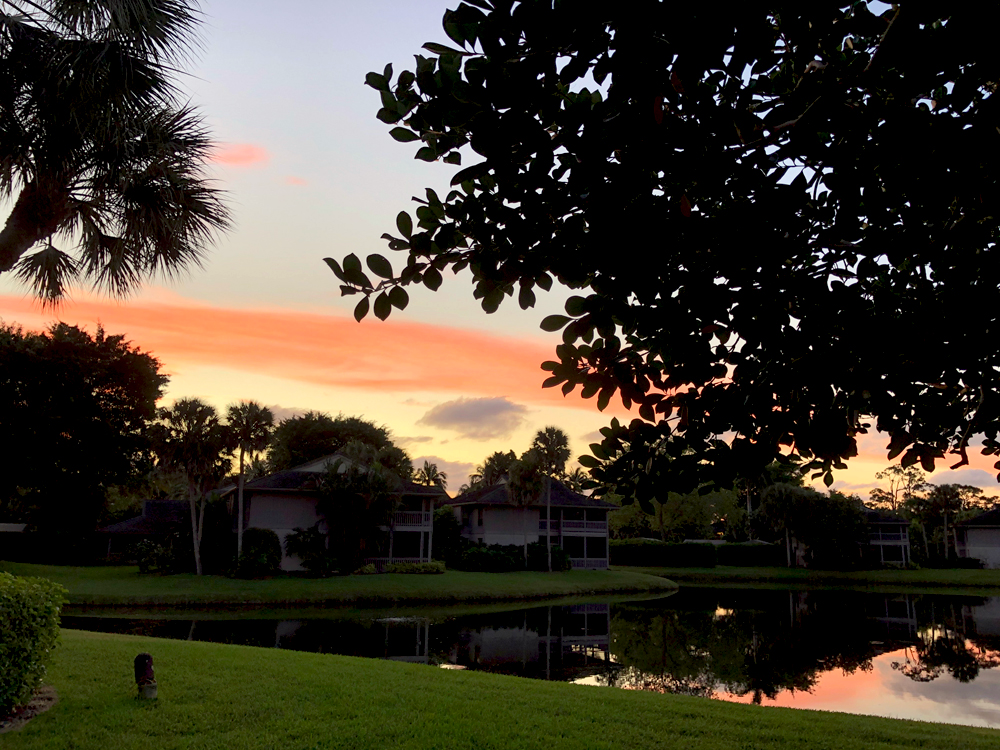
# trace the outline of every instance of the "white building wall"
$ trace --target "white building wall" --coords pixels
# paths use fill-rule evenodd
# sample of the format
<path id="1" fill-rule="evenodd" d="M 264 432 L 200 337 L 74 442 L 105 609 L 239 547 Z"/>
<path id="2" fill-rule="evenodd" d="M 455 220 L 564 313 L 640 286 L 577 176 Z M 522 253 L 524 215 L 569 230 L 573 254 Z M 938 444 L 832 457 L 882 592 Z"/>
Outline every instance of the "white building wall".
<path id="1" fill-rule="evenodd" d="M 247 517 L 247 528 L 265 528 L 273 530 L 277 535 L 281 544 L 283 555 L 280 569 L 287 571 L 303 570 L 299 557 L 284 554 L 285 538 L 297 528 L 309 528 L 319 521 L 316 498 L 255 494 L 252 499 Z"/>
<path id="2" fill-rule="evenodd" d="M 985 567 L 991 569 L 1000 569 L 1000 529 L 976 528 L 966 528 L 966 556 L 981 559 Z"/>
<path id="3" fill-rule="evenodd" d="M 539 511 L 535 508 L 497 507 L 486 507 L 483 520 L 483 526 L 481 533 L 485 544 L 516 545 L 523 545 L 525 541 L 525 531 L 528 544 L 538 541 L 539 537 Z"/>

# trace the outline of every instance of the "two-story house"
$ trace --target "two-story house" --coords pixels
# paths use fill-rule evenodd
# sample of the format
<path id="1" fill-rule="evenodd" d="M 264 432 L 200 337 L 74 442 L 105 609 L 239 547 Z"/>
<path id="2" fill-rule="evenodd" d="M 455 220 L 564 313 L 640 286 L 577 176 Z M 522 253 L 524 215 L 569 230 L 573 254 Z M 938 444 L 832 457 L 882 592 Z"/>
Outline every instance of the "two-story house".
<path id="1" fill-rule="evenodd" d="M 551 480 L 551 519 L 546 519 L 546 502 L 544 493 L 527 506 L 513 503 L 506 478 L 491 486 L 477 489 L 449 501 L 461 525 L 463 538 L 483 544 L 518 545 L 542 541 L 550 534 L 553 546 L 559 546 L 567 552 L 574 568 L 608 569 L 608 512 L 618 508 L 613 504 L 574 492 L 557 480 Z"/>
<path id="2" fill-rule="evenodd" d="M 276 532 L 282 544 L 283 556 L 281 566 L 282 570 L 302 570 L 301 561 L 285 552 L 285 538 L 296 528 L 309 528 L 319 523 L 321 530 L 336 523 L 336 519 L 322 518 L 318 510 L 318 488 L 320 478 L 336 460 L 347 461 L 345 457 L 334 453 L 290 469 L 265 476 L 246 483 L 244 493 L 246 528 L 268 528 Z M 381 568 L 389 562 L 430 562 L 432 553 L 433 508 L 448 496 L 442 489 L 408 482 L 402 488 L 398 508 L 394 514 L 392 535 L 388 526 L 382 527 L 376 555 L 365 561 Z"/>

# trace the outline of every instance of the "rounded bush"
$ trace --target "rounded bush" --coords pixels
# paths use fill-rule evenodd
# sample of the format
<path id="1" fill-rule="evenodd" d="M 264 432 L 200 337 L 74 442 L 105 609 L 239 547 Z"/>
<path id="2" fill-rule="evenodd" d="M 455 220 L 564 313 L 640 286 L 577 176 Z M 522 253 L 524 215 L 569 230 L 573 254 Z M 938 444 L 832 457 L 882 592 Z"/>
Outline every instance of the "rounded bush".
<path id="1" fill-rule="evenodd" d="M 242 578 L 257 578 L 272 575 L 278 572 L 282 558 L 281 544 L 277 535 L 272 529 L 250 528 L 243 532 L 243 548 L 242 557 L 237 561 L 235 576 Z"/>

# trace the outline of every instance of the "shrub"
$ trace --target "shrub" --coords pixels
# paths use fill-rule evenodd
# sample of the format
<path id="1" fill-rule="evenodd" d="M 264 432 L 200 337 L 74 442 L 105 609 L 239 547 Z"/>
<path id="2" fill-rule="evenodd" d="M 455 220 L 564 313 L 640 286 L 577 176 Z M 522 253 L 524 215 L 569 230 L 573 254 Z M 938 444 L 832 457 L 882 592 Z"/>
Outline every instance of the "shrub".
<path id="1" fill-rule="evenodd" d="M 323 576 L 329 575 L 338 569 L 338 561 L 328 548 L 328 536 L 320 530 L 318 523 L 308 528 L 296 528 L 285 538 L 285 550 L 288 555 L 299 557 L 305 569 L 316 575 Z"/>
<path id="2" fill-rule="evenodd" d="M 787 563 L 787 556 L 783 544 L 726 543 L 717 547 L 717 564 L 727 566 L 750 567 L 785 567 Z"/>
<path id="3" fill-rule="evenodd" d="M 524 549 L 522 545 L 480 545 L 469 543 L 465 548 L 448 566 L 454 569 L 473 572 L 509 572 L 525 570 L 548 571 L 548 564 L 545 543 L 540 541 L 528 544 L 528 564 L 526 569 L 524 559 Z M 571 568 L 570 556 L 558 546 L 552 545 L 552 571 L 565 571 Z"/>
<path id="4" fill-rule="evenodd" d="M 15 707 L 28 701 L 45 676 L 47 664 L 57 643 L 59 631 L 59 614 L 67 592 L 62 586 L 43 578 L 23 578 L 0 572 L 0 666 L 0 717 L 8 715 Z"/>
<path id="5" fill-rule="evenodd" d="M 145 574 L 155 571 L 160 572 L 168 572 L 170 567 L 170 558 L 169 551 L 162 545 L 146 538 L 136 544 L 135 550 L 136 560 L 140 573 Z"/>
<path id="6" fill-rule="evenodd" d="M 272 575 L 278 572 L 282 557 L 281 545 L 277 535 L 272 529 L 254 528 L 244 530 L 243 539 L 243 553 L 236 565 L 234 576 L 242 578 L 257 578 Z"/>
<path id="7" fill-rule="evenodd" d="M 669 543 L 650 539 L 610 540 L 610 564 L 616 565 L 655 567 L 715 567 L 717 563 L 715 544 L 703 544 Z"/>
<path id="8" fill-rule="evenodd" d="M 419 574 L 443 574 L 445 571 L 445 563 L 438 561 L 415 563 L 411 562 L 395 563 L 386 566 L 384 573 Z"/>
<path id="9" fill-rule="evenodd" d="M 353 575 L 373 575 L 377 573 L 376 565 L 369 563 L 354 571 Z"/>

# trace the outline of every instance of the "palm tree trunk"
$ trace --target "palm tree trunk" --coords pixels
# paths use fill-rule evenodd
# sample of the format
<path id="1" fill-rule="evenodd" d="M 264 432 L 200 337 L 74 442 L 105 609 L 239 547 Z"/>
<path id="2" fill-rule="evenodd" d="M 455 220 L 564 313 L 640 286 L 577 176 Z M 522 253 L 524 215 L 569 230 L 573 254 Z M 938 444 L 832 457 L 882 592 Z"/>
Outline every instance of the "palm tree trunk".
<path id="1" fill-rule="evenodd" d="M 0 234 L 0 273 L 11 270 L 25 252 L 42 239 L 49 237 L 68 221 L 72 214 L 69 202 L 69 194 L 63 181 L 44 175 L 39 175 L 37 179 L 22 190 Z"/>
<path id="2" fill-rule="evenodd" d="M 551 532 L 551 477 L 546 476 L 546 542 L 547 556 L 548 572 L 552 572 Z"/>
<path id="3" fill-rule="evenodd" d="M 785 530 L 786 542 L 786 549 L 787 567 L 790 568 L 792 567 L 792 559 L 791 552 L 790 533 L 787 525 Z"/>
<path id="4" fill-rule="evenodd" d="M 238 528 L 237 532 L 238 542 L 237 560 L 241 559 L 242 555 L 242 545 L 244 522 L 244 495 L 245 473 L 245 463 L 244 465 L 245 452 L 243 446 L 240 447 L 240 459 L 238 489 Z"/>
<path id="5" fill-rule="evenodd" d="M 195 494 L 193 488 L 189 488 L 189 502 L 191 518 L 193 550 L 194 554 L 196 569 L 196 574 L 202 576 L 202 567 L 200 555 L 200 538 L 197 515 L 197 503 Z"/>
<path id="6" fill-rule="evenodd" d="M 526 570 L 528 566 L 527 535 L 527 525 L 526 521 L 528 513 L 527 514 L 527 509 L 522 515 L 522 526 L 523 542 L 524 564 Z"/>

